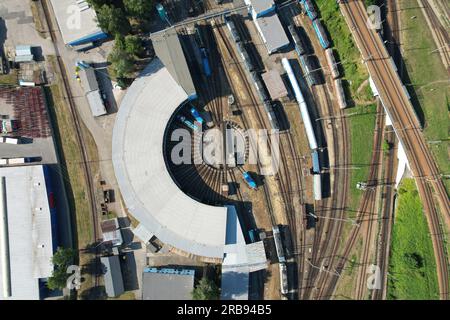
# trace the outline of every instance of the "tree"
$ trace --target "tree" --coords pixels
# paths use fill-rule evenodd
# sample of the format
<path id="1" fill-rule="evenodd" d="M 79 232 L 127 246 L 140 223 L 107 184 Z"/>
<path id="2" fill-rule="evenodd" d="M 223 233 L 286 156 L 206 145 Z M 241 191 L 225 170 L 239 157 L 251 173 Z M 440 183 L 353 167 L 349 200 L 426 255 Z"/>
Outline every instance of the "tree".
<path id="1" fill-rule="evenodd" d="M 61 289 L 65 288 L 67 280 L 70 275 L 67 271 L 67 268 L 72 264 L 74 259 L 76 255 L 76 251 L 71 248 L 66 248 L 58 247 L 57 251 L 54 254 L 51 260 L 54 266 L 54 269 L 51 276 L 48 280 L 47 287 L 52 290 Z"/>
<path id="2" fill-rule="evenodd" d="M 142 20 L 148 18 L 153 8 L 153 0 L 123 0 L 123 3 L 126 11 L 129 16 Z"/>
<path id="3" fill-rule="evenodd" d="M 122 9 L 121 8 L 117 8 L 113 6 L 109 6 L 105 4 L 105 5 L 101 6 L 97 11 L 97 21 L 100 28 L 104 31 L 113 35 L 120 34 L 125 35 L 129 33 L 131 29 L 131 27 Z"/>
<path id="4" fill-rule="evenodd" d="M 194 289 L 191 294 L 194 300 L 217 300 L 219 299 L 220 291 L 216 284 L 213 281 L 206 278 L 202 278 Z"/>
<path id="5" fill-rule="evenodd" d="M 139 56 L 142 52 L 143 50 L 142 43 L 141 39 L 137 36 L 131 35 L 129 35 L 125 37 L 124 42 L 125 47 L 124 50 L 129 54 L 133 56 Z"/>
<path id="6" fill-rule="evenodd" d="M 110 62 L 115 74 L 116 78 L 122 78 L 130 76 L 134 70 L 134 61 L 132 57 L 126 51 L 122 49 L 122 45 L 120 41 L 117 44 L 117 42 L 108 57 L 108 61 Z"/>
<path id="7" fill-rule="evenodd" d="M 104 5 L 109 5 L 113 2 L 110 0 L 87 0 L 88 4 L 92 6 L 96 11 Z"/>

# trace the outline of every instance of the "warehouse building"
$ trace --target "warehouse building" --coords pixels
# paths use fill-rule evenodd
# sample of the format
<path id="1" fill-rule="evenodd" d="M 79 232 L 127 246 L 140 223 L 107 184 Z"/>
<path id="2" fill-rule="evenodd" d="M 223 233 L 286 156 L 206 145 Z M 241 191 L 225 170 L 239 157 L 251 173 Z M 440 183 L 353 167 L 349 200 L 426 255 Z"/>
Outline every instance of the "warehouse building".
<path id="1" fill-rule="evenodd" d="M 85 91 L 86 97 L 88 101 L 91 111 L 92 115 L 95 117 L 101 116 L 107 114 L 107 111 L 104 104 L 100 91 L 94 68 L 89 67 L 83 69 L 79 71 L 79 75 L 81 80 L 82 85 Z"/>
<path id="2" fill-rule="evenodd" d="M 145 268 L 143 273 L 142 282 L 142 300 L 192 300 L 191 292 L 194 290 L 194 282 L 195 270 L 191 269 L 180 269 L 166 268 Z"/>
<path id="3" fill-rule="evenodd" d="M 104 276 L 105 288 L 106 293 L 108 297 L 116 297 L 124 293 L 124 287 L 122 275 L 119 258 L 118 256 L 110 256 L 106 257 L 102 257 L 100 258 L 102 266 Z"/>
<path id="4" fill-rule="evenodd" d="M 176 82 L 182 87 L 187 94 L 189 100 L 195 100 L 197 96 L 193 81 L 186 60 L 177 32 L 173 27 L 151 35 L 153 45 L 156 55 L 162 62 Z"/>
<path id="5" fill-rule="evenodd" d="M 248 6 L 249 12 L 253 20 L 262 40 L 264 43 L 269 54 L 276 52 L 289 45 L 289 40 L 278 16 L 276 12 L 276 6 L 272 0 L 245 0 L 245 2 Z"/>
<path id="6" fill-rule="evenodd" d="M 98 27 L 96 20 L 97 18 L 94 9 L 90 7 L 86 1 L 80 0 L 51 0 L 51 4 L 60 30 L 63 38 L 64 43 L 70 46 L 75 46 L 101 40 L 107 38 L 107 34 Z"/>
<path id="7" fill-rule="evenodd" d="M 46 279 L 52 274 L 53 268 L 51 261 L 57 240 L 56 235 L 56 218 L 52 213 L 49 204 L 49 197 L 46 180 L 46 171 L 42 165 L 32 166 L 9 167 L 0 168 L 0 209 L 1 213 L 0 230 L 0 258 L 1 262 L 0 273 L 0 300 L 37 300 L 43 298 Z"/>

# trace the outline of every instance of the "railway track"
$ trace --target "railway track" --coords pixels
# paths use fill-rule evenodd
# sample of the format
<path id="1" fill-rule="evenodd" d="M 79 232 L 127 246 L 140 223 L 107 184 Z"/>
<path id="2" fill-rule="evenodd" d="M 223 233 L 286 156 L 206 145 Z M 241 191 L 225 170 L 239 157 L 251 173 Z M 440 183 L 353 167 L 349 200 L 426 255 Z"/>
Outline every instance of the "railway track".
<path id="1" fill-rule="evenodd" d="M 371 300 L 382 300 L 386 298 L 387 280 L 387 275 L 389 263 L 389 259 L 391 235 L 393 220 L 394 201 L 395 193 L 394 189 L 395 181 L 396 146 L 397 146 L 395 134 L 390 129 L 393 127 L 387 126 L 385 133 L 386 139 L 391 145 L 390 149 L 384 161 L 385 165 L 384 180 L 384 185 L 381 192 L 384 196 L 379 226 L 379 230 L 377 238 L 376 264 L 380 269 L 380 274 L 382 278 L 380 282 L 380 288 L 371 292 Z"/>
<path id="2" fill-rule="evenodd" d="M 422 10 L 425 16 L 436 43 L 438 49 L 437 49 L 441 57 L 442 61 L 447 70 L 450 75 L 450 37 L 448 32 L 441 23 L 438 17 L 437 17 L 428 0 L 416 0 L 422 8 Z"/>
<path id="3" fill-rule="evenodd" d="M 445 247 L 445 241 L 438 211 L 434 202 L 435 195 L 445 219 L 449 224 L 450 208 L 449 199 L 435 162 L 421 134 L 419 122 L 413 113 L 413 109 L 392 66 L 388 64 L 388 55 L 385 51 L 380 38 L 366 27 L 367 15 L 361 1 L 353 1 L 346 3 L 342 3 L 340 7 L 349 25 L 358 46 L 366 62 L 368 68 L 384 102 L 397 133 L 404 147 L 410 163 L 414 178 L 415 178 L 424 207 L 431 234 L 438 272 L 438 280 L 441 299 L 448 299 L 449 289 L 449 280 L 447 253 Z"/>
<path id="4" fill-rule="evenodd" d="M 41 0 L 46 23 L 49 31 L 55 52 L 59 71 L 61 75 L 63 88 L 65 93 L 65 97 L 68 102 L 69 110 L 74 125 L 74 129 L 76 134 L 76 140 L 80 147 L 82 160 L 81 164 L 85 178 L 92 222 L 94 241 L 100 240 L 99 223 L 97 214 L 96 197 L 94 189 L 94 180 L 89 165 L 89 158 L 87 150 L 84 143 L 85 139 L 81 130 L 82 126 L 70 87 L 66 69 L 58 48 L 57 41 L 57 32 L 59 32 L 59 28 L 54 25 L 51 16 L 48 0 Z M 96 270 L 99 270 L 100 266 L 100 251 L 99 246 L 95 246 L 95 256 Z M 94 276 L 94 281 L 95 287 L 99 287 L 100 279 L 100 273 L 96 272 Z"/>
<path id="5" fill-rule="evenodd" d="M 293 242 L 292 247 L 299 247 L 298 242 L 302 240 L 298 238 L 298 227 L 302 228 L 302 218 L 298 219 L 299 211 L 297 208 L 303 204 L 303 200 L 302 193 L 297 191 L 302 190 L 301 171 L 301 164 L 299 163 L 292 135 L 289 131 L 281 134 L 280 143 L 280 170 L 277 175 L 278 179 L 278 186 L 284 202 L 290 229 L 291 239 Z M 220 37 L 226 48 L 227 53 L 230 58 L 230 65 L 235 65 L 240 77 L 243 81 L 247 92 L 248 92 L 254 106 L 254 108 L 247 109 L 241 113 L 241 117 L 246 127 L 249 128 L 249 120 L 244 112 L 253 112 L 260 128 L 269 128 L 268 122 L 262 115 L 261 105 L 258 99 L 253 92 L 252 85 L 247 78 L 246 74 L 236 55 L 231 47 L 231 44 L 219 26 L 217 29 L 219 33 Z M 292 159 L 294 171 L 294 179 L 292 179 L 292 171 L 287 164 L 288 159 Z M 264 184 L 264 192 L 268 203 L 270 203 L 268 186 Z M 296 264 L 302 271 L 303 263 L 299 263 L 298 258 L 293 257 Z M 272 214 L 272 225 L 276 225 L 276 220 Z M 290 293 L 297 290 L 291 286 Z M 294 196 L 298 193 L 298 199 Z M 217 24 L 217 18 L 214 23 Z"/>
<path id="6" fill-rule="evenodd" d="M 322 298 L 321 291 L 324 286 L 330 281 L 330 277 L 337 277 L 336 273 L 331 271 L 335 258 L 340 246 L 340 238 L 344 222 L 341 220 L 345 218 L 345 210 L 349 184 L 349 177 L 341 170 L 333 169 L 333 182 L 332 189 L 334 192 L 331 197 L 320 203 L 318 212 L 323 218 L 316 226 L 312 260 L 315 267 L 311 265 L 308 273 L 310 278 L 309 284 L 305 293 L 304 299 Z M 347 125 L 344 111 L 339 110 L 338 117 L 333 119 L 331 134 L 333 145 L 333 159 L 334 166 L 348 164 L 349 144 Z M 324 112 L 332 116 L 336 114 L 326 88 L 314 88 L 322 93 L 319 93 L 326 98 Z M 319 92 L 314 92 L 315 101 L 319 101 L 318 96 Z M 324 272 L 319 268 L 327 268 Z M 312 291 L 313 287 L 316 291 Z"/>

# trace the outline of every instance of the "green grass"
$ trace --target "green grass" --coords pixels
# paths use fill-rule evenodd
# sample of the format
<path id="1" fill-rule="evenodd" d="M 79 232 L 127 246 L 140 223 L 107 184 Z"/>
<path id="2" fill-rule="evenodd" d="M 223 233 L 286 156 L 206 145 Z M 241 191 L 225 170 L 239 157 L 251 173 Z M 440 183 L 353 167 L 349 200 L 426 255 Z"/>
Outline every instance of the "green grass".
<path id="1" fill-rule="evenodd" d="M 414 300 L 421 299 L 429 300 L 432 299 L 439 299 L 439 292 L 436 271 L 436 267 L 432 243 L 429 233 L 427 222 L 423 212 L 423 207 L 421 203 L 415 183 L 413 179 L 404 179 L 400 186 L 398 201 L 393 229 L 391 248 L 391 254 L 389 266 L 388 287 L 387 297 L 391 300 L 400 299 Z"/>
<path id="2" fill-rule="evenodd" d="M 9 74 L 0 74 L 0 85 L 14 85 L 14 86 L 18 85 L 18 81 L 17 72 L 15 69 L 11 69 Z"/>
<path id="3" fill-rule="evenodd" d="M 350 117 L 349 118 L 349 126 L 351 138 L 351 161 L 349 165 L 354 169 L 349 170 L 350 176 L 350 184 L 349 188 L 350 194 L 348 205 L 350 218 L 356 216 L 355 212 L 358 208 L 361 195 L 362 197 L 363 191 L 357 189 L 355 185 L 359 182 L 366 182 L 369 174 L 370 164 L 372 152 L 376 113 L 376 105 L 368 105 L 370 106 L 358 107 L 347 110 L 347 114 L 359 113 Z"/>
<path id="4" fill-rule="evenodd" d="M 450 130 L 450 120 L 449 116 L 450 104 L 450 95 L 448 74 L 437 52 L 431 54 L 429 53 L 437 48 L 433 40 L 431 32 L 422 13 L 415 0 L 402 0 L 400 6 L 409 10 L 402 10 L 402 38 L 404 53 L 403 54 L 411 85 L 408 86 L 408 90 L 415 93 L 418 99 L 412 99 L 416 110 L 422 110 L 425 121 L 424 133 L 426 140 L 431 141 L 443 140 L 437 144 L 431 144 L 430 147 L 439 167 L 440 171 L 444 174 L 450 174 L 449 150 L 450 146 L 449 136 Z M 450 190 L 450 180 L 445 180 L 446 186 L 448 193 Z M 411 16 L 416 16 L 416 19 L 410 19 Z"/>

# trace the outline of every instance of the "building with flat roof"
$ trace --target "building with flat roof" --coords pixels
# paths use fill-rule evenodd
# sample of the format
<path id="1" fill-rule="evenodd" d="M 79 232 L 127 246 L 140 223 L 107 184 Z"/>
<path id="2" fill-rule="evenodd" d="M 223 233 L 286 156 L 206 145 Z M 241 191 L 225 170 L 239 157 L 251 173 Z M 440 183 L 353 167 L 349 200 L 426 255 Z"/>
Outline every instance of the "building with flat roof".
<path id="1" fill-rule="evenodd" d="M 181 270 L 169 268 L 146 268 L 143 273 L 142 282 L 142 300 L 192 300 L 191 292 L 194 290 L 194 282 L 195 270 L 191 269 L 181 269 Z"/>
<path id="2" fill-rule="evenodd" d="M 277 70 L 273 69 L 272 69 L 268 71 L 261 74 L 262 78 L 269 92 L 270 96 L 273 100 L 279 99 L 287 96 L 288 94 L 286 87 L 282 79 L 280 74 Z"/>
<path id="3" fill-rule="evenodd" d="M 188 96 L 189 101 L 197 98 L 196 91 L 193 82 L 178 35 L 174 28 L 169 28 L 157 33 L 152 34 L 151 37 L 155 53 L 162 62 L 174 79 L 184 90 Z"/>
<path id="4" fill-rule="evenodd" d="M 101 40 L 107 38 L 107 34 L 98 27 L 96 13 L 93 8 L 90 7 L 86 1 L 80 0 L 50 0 L 58 24 L 63 38 L 64 43 L 70 46 L 75 46 L 84 44 L 95 41 Z"/>
<path id="5" fill-rule="evenodd" d="M 94 68 L 90 67 L 80 69 L 79 76 L 81 80 L 82 85 L 85 91 L 86 97 L 91 110 L 92 115 L 95 117 L 101 116 L 107 114 L 107 111 L 104 104 L 100 91 Z"/>
<path id="6" fill-rule="evenodd" d="M 254 17 L 254 22 L 257 29 L 267 49 L 269 54 L 276 52 L 285 47 L 290 43 L 288 38 L 278 16 L 275 11 L 270 13 L 270 14 L 258 17 Z"/>
<path id="7" fill-rule="evenodd" d="M 55 218 L 51 213 L 45 176 L 45 171 L 42 165 L 6 167 L 0 168 L 0 209 L 1 213 L 0 230 L 0 258 L 1 262 L 0 271 L 0 300 L 37 300 L 42 298 L 42 289 L 45 284 L 45 279 L 52 275 L 53 267 L 51 261 L 54 250 L 54 241 L 52 237 L 52 223 Z"/>
<path id="8" fill-rule="evenodd" d="M 108 297 L 116 297 L 124 293 L 124 287 L 121 268 L 119 258 L 116 254 L 115 256 L 102 257 L 100 258 L 102 266 L 104 276 L 105 288 L 106 293 Z"/>

